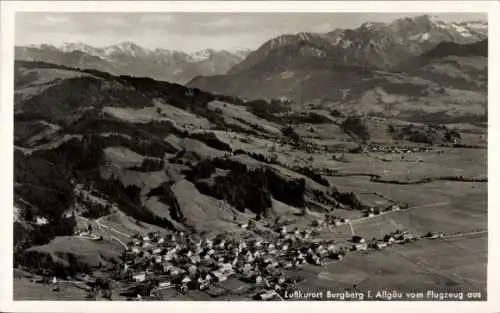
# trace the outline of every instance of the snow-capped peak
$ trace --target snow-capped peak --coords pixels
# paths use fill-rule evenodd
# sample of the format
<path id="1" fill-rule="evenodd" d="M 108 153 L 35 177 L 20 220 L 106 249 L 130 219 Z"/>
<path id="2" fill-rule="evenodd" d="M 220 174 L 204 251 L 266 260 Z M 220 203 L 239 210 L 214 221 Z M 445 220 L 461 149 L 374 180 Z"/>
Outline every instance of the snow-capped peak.
<path id="1" fill-rule="evenodd" d="M 136 56 L 148 54 L 151 51 L 131 42 L 119 42 L 121 43 L 104 48 L 104 52 L 107 56 L 108 55 L 116 53 L 123 53 L 136 57 Z"/>
<path id="2" fill-rule="evenodd" d="M 471 21 L 459 23 L 459 25 L 473 29 L 477 29 L 486 30 L 488 29 L 488 25 L 487 22 L 479 20 L 477 21 Z"/>
<path id="3" fill-rule="evenodd" d="M 235 51 L 234 50 L 233 54 L 243 59 L 244 58 L 249 55 L 252 51 L 251 49 L 239 49 Z"/>
<path id="4" fill-rule="evenodd" d="M 378 22 L 366 22 L 362 24 L 360 28 L 366 30 L 376 30 L 381 28 L 386 25 L 386 24 Z"/>
<path id="5" fill-rule="evenodd" d="M 315 34 L 308 32 L 301 32 L 293 35 L 291 34 L 287 34 L 281 35 L 272 39 L 268 41 L 268 43 L 271 49 L 272 49 L 286 45 L 295 43 L 299 41 L 307 41 L 312 39 L 316 34 Z"/>
<path id="6" fill-rule="evenodd" d="M 426 41 L 430 39 L 430 35 L 429 32 L 425 32 L 423 33 L 419 33 L 415 35 L 409 37 L 409 39 L 413 41 L 417 41 L 421 42 Z"/>
<path id="7" fill-rule="evenodd" d="M 118 47 L 125 51 L 131 51 L 139 49 L 143 49 L 136 44 L 132 42 L 124 41 L 126 42 L 121 42 L 117 44 L 116 43 L 116 47 Z"/>
<path id="8" fill-rule="evenodd" d="M 455 22 L 450 22 L 444 21 L 435 16 L 429 15 L 418 15 L 420 16 L 407 17 L 396 20 L 389 25 L 395 32 L 410 26 L 413 34 L 411 35 L 410 40 L 417 40 L 421 41 L 432 40 L 432 38 L 439 38 L 443 36 L 450 35 L 453 37 L 460 37 L 465 40 L 479 40 L 486 35 L 487 27 L 487 22 L 479 21 Z"/>
<path id="9" fill-rule="evenodd" d="M 302 32 L 297 34 L 301 40 L 310 40 L 312 37 L 311 33 L 306 32 Z"/>
<path id="10" fill-rule="evenodd" d="M 48 44 L 31 44 L 27 46 L 30 48 L 40 49 L 44 49 L 57 50 L 58 48 L 52 45 Z"/>
<path id="11" fill-rule="evenodd" d="M 469 30 L 465 27 L 461 25 L 453 23 L 451 25 L 461 36 L 466 37 L 471 37 L 472 35 Z"/>
<path id="12" fill-rule="evenodd" d="M 176 53 L 176 51 L 173 51 L 168 49 L 160 48 L 156 48 L 154 51 L 155 53 L 170 56 Z"/>
<path id="13" fill-rule="evenodd" d="M 215 52 L 213 49 L 205 49 L 203 50 L 197 51 L 193 53 L 189 54 L 189 57 L 190 61 L 197 62 L 205 60 L 210 58 Z"/>
<path id="14" fill-rule="evenodd" d="M 71 42 L 66 42 L 64 43 L 58 47 L 58 49 L 64 52 L 68 52 L 79 51 L 84 52 L 91 55 L 98 55 L 95 48 L 87 44 L 80 42 L 73 43 Z"/>

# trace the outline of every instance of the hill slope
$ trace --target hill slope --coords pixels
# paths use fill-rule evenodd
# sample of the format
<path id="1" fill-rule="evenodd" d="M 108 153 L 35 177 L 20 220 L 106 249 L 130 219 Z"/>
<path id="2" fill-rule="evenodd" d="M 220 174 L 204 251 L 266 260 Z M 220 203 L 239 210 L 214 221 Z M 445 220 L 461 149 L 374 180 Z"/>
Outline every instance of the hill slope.
<path id="1" fill-rule="evenodd" d="M 278 169 L 267 169 L 266 163 L 234 155 L 235 143 L 219 133 L 232 132 L 240 134 L 247 144 L 246 151 L 251 151 L 254 145 L 281 137 L 280 124 L 260 117 L 268 113 L 252 109 L 252 103 L 244 107 L 242 101 L 234 98 L 219 96 L 173 84 L 158 82 L 150 79 L 115 76 L 91 70 L 77 70 L 44 63 L 16 62 L 15 139 L 15 193 L 19 233 L 17 240 L 19 247 L 45 243 L 54 236 L 71 235 L 76 225 L 74 216 L 94 217 L 104 216 L 118 210 L 139 221 L 167 229 L 188 229 L 197 232 L 220 232 L 237 227 L 237 222 L 248 218 L 246 214 L 260 215 L 269 210 L 273 196 L 288 202 L 284 193 L 288 185 L 299 184 L 303 189 L 296 203 L 304 203 L 304 190 L 325 192 L 322 187 L 304 184 L 305 175 L 297 174 L 296 178 L 285 177 Z M 237 197 L 228 198 L 228 194 L 245 192 L 248 184 L 266 185 L 268 180 L 273 180 L 273 185 L 253 192 L 262 193 L 262 200 L 256 201 L 260 196 L 244 193 Z M 253 177 L 256 170 L 262 176 L 256 183 Z M 228 184 L 235 179 L 239 184 Z M 226 209 L 220 206 L 226 201 Z"/>

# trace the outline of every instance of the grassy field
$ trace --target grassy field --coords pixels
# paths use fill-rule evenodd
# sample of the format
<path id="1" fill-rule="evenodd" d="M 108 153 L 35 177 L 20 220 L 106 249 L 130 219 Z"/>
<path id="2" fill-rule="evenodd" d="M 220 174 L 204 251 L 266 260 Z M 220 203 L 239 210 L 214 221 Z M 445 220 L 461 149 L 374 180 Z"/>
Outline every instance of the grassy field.
<path id="1" fill-rule="evenodd" d="M 68 264 L 68 255 L 74 255 L 79 261 L 92 267 L 96 267 L 100 264 L 105 264 L 119 261 L 119 257 L 123 248 L 116 242 L 109 240 L 96 241 L 85 238 L 65 236 L 67 237 L 57 237 L 47 244 L 45 245 L 32 247 L 27 251 L 35 251 L 42 253 L 50 254 L 55 262 L 61 262 L 64 264 Z"/>
<path id="2" fill-rule="evenodd" d="M 479 291 L 486 295 L 487 238 L 483 236 L 474 236 L 450 239 L 426 240 L 399 246 L 395 246 L 382 251 L 350 254 L 341 262 L 328 264 L 315 275 L 309 274 L 307 280 L 297 287 L 312 290 L 321 290 L 342 291 L 348 288 L 355 288 L 362 291 L 394 290 L 401 291 L 425 291 L 429 290 L 450 292 L 455 291 Z"/>
<path id="3" fill-rule="evenodd" d="M 86 291 L 73 285 L 68 283 L 60 284 L 60 291 L 54 291 L 53 286 L 49 285 L 32 282 L 28 279 L 24 278 L 15 278 L 13 280 L 13 300 L 18 301 L 34 300 L 38 301 L 42 300 L 47 301 L 84 301 L 85 299 Z"/>
<path id="4" fill-rule="evenodd" d="M 442 231 L 446 233 L 457 232 L 466 232 L 487 228 L 487 183 L 479 183 L 437 181 L 426 184 L 416 185 L 397 185 L 370 183 L 365 179 L 365 186 L 373 191 L 377 191 L 394 200 L 409 204 L 411 209 L 373 217 L 354 224 L 356 233 L 369 238 L 376 237 L 380 238 L 386 233 L 400 229 L 407 229 L 416 234 L 423 234 L 430 231 Z M 358 186 L 354 191 L 364 189 Z"/>
<path id="5" fill-rule="evenodd" d="M 372 290 L 424 291 L 428 290 L 441 291 L 480 291 L 486 296 L 487 238 L 485 234 L 446 239 L 418 241 L 410 244 L 392 247 L 383 251 L 349 254 L 342 262 L 329 264 L 319 272 L 311 271 L 303 273 L 309 278 L 299 286 L 311 290 L 326 290 L 341 291 L 345 289 Z M 353 223 L 355 233 L 368 239 L 379 238 L 398 229 L 406 229 L 416 235 L 422 235 L 430 231 L 441 231 L 445 233 L 468 232 L 487 229 L 487 205 L 488 187 L 487 183 L 451 181 L 434 181 L 424 184 L 410 185 L 388 184 L 373 182 L 368 177 L 358 176 L 349 177 L 327 177 L 332 185 L 345 192 L 354 192 L 362 202 L 370 205 L 385 200 L 376 198 L 372 193 L 377 192 L 390 199 L 406 203 L 410 206 L 410 210 L 394 212 Z M 347 155 L 349 161 L 340 172 L 365 172 L 379 174 L 384 178 L 405 180 L 452 175 L 470 177 L 487 176 L 486 150 L 476 149 L 456 149 L 447 149 L 441 154 L 432 152 L 411 154 L 412 159 L 420 158 L 424 161 L 411 163 L 395 158 L 396 155 L 380 153 L 369 154 L 386 158 L 392 158 L 393 162 L 383 162 L 375 158 L 368 159 L 365 154 Z M 323 237 L 345 243 L 352 235 L 348 225 L 344 225 L 321 233 Z"/>
<path id="6" fill-rule="evenodd" d="M 344 163 L 328 160 L 329 156 L 325 155 L 323 156 L 315 155 L 314 166 L 320 168 L 329 168 L 338 169 L 339 173 L 362 173 L 379 175 L 386 179 L 412 180 L 417 179 L 447 176 L 484 177 L 487 175 L 487 150 L 479 149 L 451 148 L 443 148 L 441 154 L 434 152 L 412 153 L 401 160 L 401 155 L 397 154 L 377 153 L 370 153 L 371 158 L 364 154 L 351 154 L 345 155 L 349 163 Z M 335 178 L 332 178 L 332 183 L 341 187 L 343 184 L 335 183 Z M 380 159 L 389 160 L 385 162 Z M 344 177 L 340 178 L 343 182 Z"/>

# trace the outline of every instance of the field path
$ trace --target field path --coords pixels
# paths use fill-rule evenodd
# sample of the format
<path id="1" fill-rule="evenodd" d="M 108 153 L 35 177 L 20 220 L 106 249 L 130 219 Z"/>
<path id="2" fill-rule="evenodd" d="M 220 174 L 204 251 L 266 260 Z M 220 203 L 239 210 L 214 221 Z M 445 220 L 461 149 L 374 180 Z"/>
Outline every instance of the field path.
<path id="1" fill-rule="evenodd" d="M 98 226 L 99 230 L 107 235 L 109 235 L 111 239 L 115 240 L 127 250 L 128 246 L 121 240 L 115 236 L 109 233 L 109 231 L 113 231 L 126 237 L 126 238 L 130 238 L 130 236 L 115 229 L 106 225 L 102 224 L 100 220 L 109 216 L 109 215 L 98 218 L 98 219 L 94 220 L 91 220 L 82 216 L 78 217 L 81 218 L 85 220 L 89 223 L 93 222 Z"/>
<path id="2" fill-rule="evenodd" d="M 96 220 L 95 221 L 98 226 L 106 228 L 128 238 L 130 238 L 130 235 L 124 233 L 119 231 L 118 230 L 108 226 L 101 223 L 101 220 L 110 216 L 115 213 L 111 213 L 111 214 L 101 217 Z"/>
<path id="3" fill-rule="evenodd" d="M 455 238 L 468 236 L 475 235 L 483 234 L 488 233 L 488 230 L 483 230 L 481 231 L 476 231 L 464 233 L 461 233 L 449 235 L 445 235 L 441 238 Z"/>
<path id="4" fill-rule="evenodd" d="M 120 243 L 124 248 L 126 250 L 128 250 L 128 246 L 122 241 L 118 238 L 112 235 L 110 236 L 113 240 L 114 239 Z"/>

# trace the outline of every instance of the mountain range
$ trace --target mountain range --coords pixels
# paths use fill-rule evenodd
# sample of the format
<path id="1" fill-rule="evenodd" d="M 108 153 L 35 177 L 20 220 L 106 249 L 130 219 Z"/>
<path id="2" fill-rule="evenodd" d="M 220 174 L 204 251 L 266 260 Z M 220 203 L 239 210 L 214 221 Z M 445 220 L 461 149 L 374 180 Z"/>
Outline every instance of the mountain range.
<path id="1" fill-rule="evenodd" d="M 119 75 L 128 75 L 142 77 L 150 77 L 155 79 L 177 83 L 184 83 L 199 75 L 211 75 L 224 74 L 233 66 L 238 63 L 248 54 L 250 50 L 240 50 L 233 52 L 222 50 L 207 49 L 188 54 L 184 52 L 165 49 L 150 50 L 130 42 L 124 42 L 102 48 L 98 48 L 82 43 L 66 43 L 60 46 L 46 45 L 19 46 L 15 48 L 15 56 L 16 60 L 35 61 L 40 61 L 77 68 L 95 69 Z"/>
<path id="2" fill-rule="evenodd" d="M 445 22 L 428 15 L 414 17 L 398 19 L 390 23 L 365 23 L 356 29 L 338 29 L 322 34 L 304 33 L 284 35 L 269 40 L 239 63 L 231 68 L 226 75 L 196 77 L 186 85 L 216 93 L 241 96 L 250 99 L 268 99 L 284 97 L 297 103 L 302 106 L 308 103 L 326 105 L 347 104 L 352 108 L 369 98 L 369 102 L 374 102 L 369 110 L 377 110 L 377 100 L 365 93 L 384 94 L 385 98 L 397 98 L 402 94 L 414 100 L 418 97 L 427 95 L 429 91 L 444 88 L 450 88 L 452 93 L 463 90 L 475 92 L 486 87 L 487 53 L 487 22 L 475 21 L 457 23 Z M 447 45 L 455 47 L 446 56 L 438 53 Z M 415 63 L 417 59 L 428 62 L 424 69 Z M 471 46 L 469 54 L 464 55 L 461 51 Z M 401 102 L 414 102 L 407 97 Z M 393 105 L 392 112 L 401 110 Z M 479 96 L 473 98 L 480 101 L 484 100 Z M 484 49 L 474 48 L 475 43 Z M 388 104 L 382 103 L 386 110 Z M 446 82 L 441 80 L 447 78 Z"/>
<path id="3" fill-rule="evenodd" d="M 355 29 L 336 29 L 327 33 L 302 33 L 281 35 L 266 42 L 243 61 L 231 69 L 228 74 L 234 74 L 253 67 L 264 62 L 268 62 L 275 66 L 281 66 L 299 63 L 306 58 L 311 58 L 323 60 L 331 60 L 337 65 L 372 67 L 386 69 L 392 68 L 412 56 L 419 55 L 433 48 L 441 42 L 446 41 L 462 44 L 471 43 L 487 39 L 487 23 L 480 21 L 475 21 L 456 23 L 448 23 L 428 15 L 403 18 L 389 23 L 377 23 L 367 22 Z"/>

